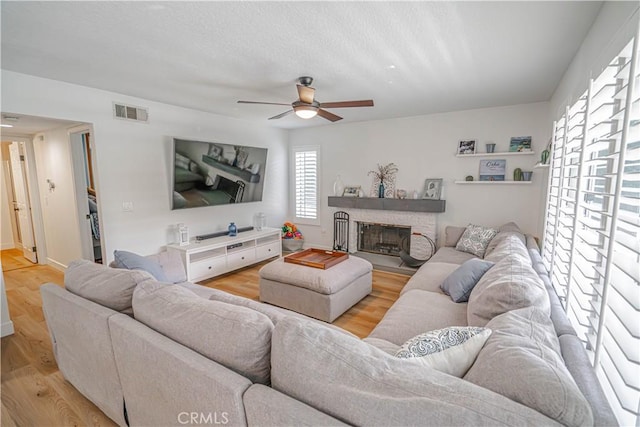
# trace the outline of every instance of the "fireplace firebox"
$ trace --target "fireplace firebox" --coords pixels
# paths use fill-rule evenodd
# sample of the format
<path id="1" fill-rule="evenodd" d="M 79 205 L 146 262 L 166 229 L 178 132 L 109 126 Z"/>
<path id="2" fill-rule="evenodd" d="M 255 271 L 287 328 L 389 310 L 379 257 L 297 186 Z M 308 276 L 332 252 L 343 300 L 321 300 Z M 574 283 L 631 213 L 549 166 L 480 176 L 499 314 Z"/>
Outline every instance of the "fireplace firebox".
<path id="1" fill-rule="evenodd" d="M 411 235 L 411 226 L 405 226 L 361 222 L 357 222 L 358 243 L 357 250 L 367 252 L 395 256 L 399 256 L 401 249 L 400 245 L 403 239 L 407 237 L 406 242 L 407 248 L 405 248 L 408 252 L 411 239 L 407 238 Z"/>

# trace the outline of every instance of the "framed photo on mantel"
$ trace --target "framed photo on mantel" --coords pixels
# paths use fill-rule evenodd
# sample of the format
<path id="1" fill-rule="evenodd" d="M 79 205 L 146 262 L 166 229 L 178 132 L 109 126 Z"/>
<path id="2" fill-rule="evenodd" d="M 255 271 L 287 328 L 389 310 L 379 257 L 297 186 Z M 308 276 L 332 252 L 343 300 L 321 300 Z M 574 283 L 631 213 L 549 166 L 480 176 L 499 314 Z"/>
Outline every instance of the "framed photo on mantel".
<path id="1" fill-rule="evenodd" d="M 423 193 L 423 199 L 436 200 L 440 200 L 441 195 L 442 191 L 442 184 L 443 180 L 441 178 L 437 179 L 425 179 L 425 185 Z"/>

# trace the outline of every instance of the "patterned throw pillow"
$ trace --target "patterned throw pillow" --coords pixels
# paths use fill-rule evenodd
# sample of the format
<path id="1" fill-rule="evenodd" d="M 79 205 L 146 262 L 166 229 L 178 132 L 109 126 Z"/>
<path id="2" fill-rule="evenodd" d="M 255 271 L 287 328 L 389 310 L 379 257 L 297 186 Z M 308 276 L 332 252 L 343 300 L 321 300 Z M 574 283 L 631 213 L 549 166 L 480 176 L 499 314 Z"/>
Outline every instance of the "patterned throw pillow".
<path id="1" fill-rule="evenodd" d="M 470 253 L 479 257 L 483 258 L 488 245 L 494 237 L 498 234 L 498 230 L 490 228 L 469 224 L 462 236 L 459 240 L 455 248 L 456 250 Z"/>
<path id="2" fill-rule="evenodd" d="M 413 360 L 445 373 L 458 377 L 464 376 L 474 362 L 484 344 L 491 334 L 491 330 L 483 327 L 467 327 L 455 326 L 423 333 L 410 339 L 402 345 L 394 356 L 400 358 Z"/>

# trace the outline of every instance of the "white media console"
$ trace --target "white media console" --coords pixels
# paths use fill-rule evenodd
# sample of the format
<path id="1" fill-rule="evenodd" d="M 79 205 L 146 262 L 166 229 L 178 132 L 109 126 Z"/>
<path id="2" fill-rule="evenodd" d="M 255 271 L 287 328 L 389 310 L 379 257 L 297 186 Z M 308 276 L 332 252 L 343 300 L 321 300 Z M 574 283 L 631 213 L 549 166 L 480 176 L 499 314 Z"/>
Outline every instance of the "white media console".
<path id="1" fill-rule="evenodd" d="M 264 260 L 282 255 L 281 238 L 281 230 L 274 228 L 264 228 L 260 231 L 253 230 L 239 233 L 233 237 L 225 236 L 217 237 L 200 241 L 192 240 L 189 245 L 181 246 L 173 244 L 167 246 L 167 250 L 179 252 L 186 267 L 188 281 L 197 282 L 223 274 Z"/>

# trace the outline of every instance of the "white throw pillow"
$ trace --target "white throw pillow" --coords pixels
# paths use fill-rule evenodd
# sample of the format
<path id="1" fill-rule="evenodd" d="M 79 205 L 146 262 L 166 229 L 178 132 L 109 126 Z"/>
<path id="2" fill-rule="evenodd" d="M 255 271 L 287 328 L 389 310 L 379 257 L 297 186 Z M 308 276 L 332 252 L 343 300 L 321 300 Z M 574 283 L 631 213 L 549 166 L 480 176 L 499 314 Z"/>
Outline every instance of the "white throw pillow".
<path id="1" fill-rule="evenodd" d="M 498 234 L 498 230 L 473 224 L 469 224 L 462 236 L 457 243 L 455 249 L 459 251 L 470 253 L 479 257 L 483 258 L 488 245 L 494 237 Z"/>
<path id="2" fill-rule="evenodd" d="M 413 360 L 445 373 L 462 378 L 473 364 L 478 354 L 491 334 L 491 329 L 480 327 L 467 327 L 455 326 L 420 334 L 410 339 L 402 345 L 395 355 L 396 357 Z"/>

